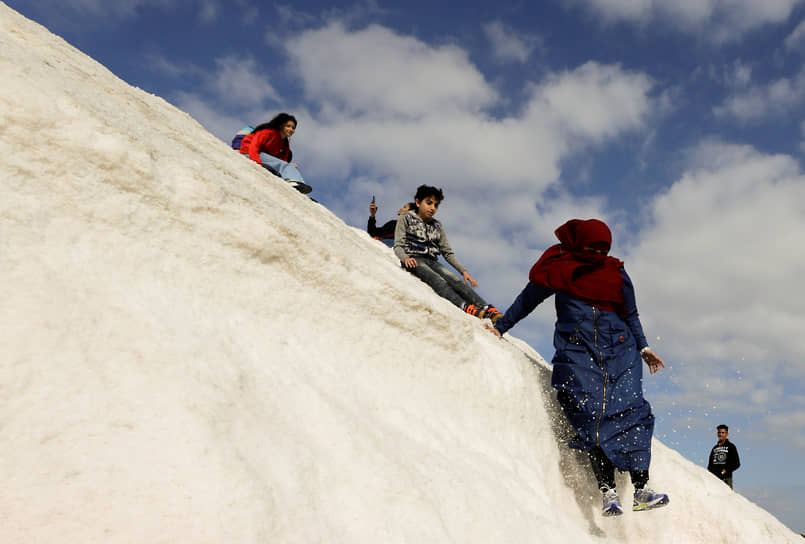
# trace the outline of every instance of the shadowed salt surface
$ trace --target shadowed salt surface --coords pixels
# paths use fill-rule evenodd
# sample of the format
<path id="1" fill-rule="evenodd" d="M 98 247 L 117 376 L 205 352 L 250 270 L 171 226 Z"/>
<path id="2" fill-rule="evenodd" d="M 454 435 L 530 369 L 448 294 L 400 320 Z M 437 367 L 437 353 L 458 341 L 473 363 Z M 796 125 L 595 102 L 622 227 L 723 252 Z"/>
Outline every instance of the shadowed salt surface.
<path id="1" fill-rule="evenodd" d="M 606 520 L 599 515 L 600 501 L 587 466 L 561 443 L 569 434 L 549 388 L 550 369 L 538 354 L 515 338 L 499 341 L 399 267 L 389 250 L 239 156 L 186 115 L 159 98 L 132 87 L 48 31 L 0 4 L 0 402 L 0 541 L 6 543 L 95 542 L 276 542 L 411 543 L 463 542 L 801 542 L 800 536 L 675 452 L 655 441 L 652 486 L 671 495 L 668 508 Z M 626 476 L 618 484 L 627 504 L 633 492 Z"/>

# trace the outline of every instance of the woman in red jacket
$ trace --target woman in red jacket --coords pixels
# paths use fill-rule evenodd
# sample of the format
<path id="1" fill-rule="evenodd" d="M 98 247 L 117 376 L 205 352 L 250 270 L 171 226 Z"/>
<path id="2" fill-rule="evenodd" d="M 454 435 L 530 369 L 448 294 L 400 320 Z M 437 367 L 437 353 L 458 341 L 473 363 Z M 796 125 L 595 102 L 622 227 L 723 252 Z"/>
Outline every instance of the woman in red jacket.
<path id="1" fill-rule="evenodd" d="M 290 163 L 293 155 L 289 144 L 290 138 L 294 133 L 297 127 L 297 121 L 295 117 L 286 113 L 280 113 L 267 123 L 259 125 L 241 141 L 240 152 L 290 183 L 300 192 L 307 193 L 313 189 L 305 184 L 296 164 Z M 264 153 L 262 160 L 260 153 Z"/>

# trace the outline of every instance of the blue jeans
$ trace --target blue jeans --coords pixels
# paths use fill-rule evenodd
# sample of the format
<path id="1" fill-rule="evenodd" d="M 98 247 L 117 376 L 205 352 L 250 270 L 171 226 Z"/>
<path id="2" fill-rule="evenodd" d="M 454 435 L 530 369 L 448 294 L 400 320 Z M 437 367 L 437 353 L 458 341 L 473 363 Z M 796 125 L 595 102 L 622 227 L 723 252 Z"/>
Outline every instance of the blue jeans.
<path id="1" fill-rule="evenodd" d="M 414 256 L 418 265 L 414 268 L 405 269 L 427 284 L 440 296 L 448 300 L 460 308 L 464 302 L 483 308 L 487 303 L 476 292 L 459 277 L 436 259 L 418 256 Z"/>
<path id="2" fill-rule="evenodd" d="M 292 164 L 272 156 L 265 153 L 261 153 L 260 156 L 263 166 L 273 173 L 289 181 L 299 181 L 304 182 L 304 179 L 298 169 Z"/>

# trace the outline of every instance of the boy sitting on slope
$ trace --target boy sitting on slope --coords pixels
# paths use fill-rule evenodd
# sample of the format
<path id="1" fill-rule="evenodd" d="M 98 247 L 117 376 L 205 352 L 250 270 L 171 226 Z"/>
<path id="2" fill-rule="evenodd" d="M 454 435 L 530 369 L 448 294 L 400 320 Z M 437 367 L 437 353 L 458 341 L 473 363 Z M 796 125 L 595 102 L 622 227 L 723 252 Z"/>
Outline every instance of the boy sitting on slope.
<path id="1" fill-rule="evenodd" d="M 455 255 L 449 244 L 442 224 L 433 217 L 444 197 L 441 189 L 421 184 L 417 190 L 415 197 L 416 208 L 408 211 L 400 215 L 395 229 L 394 252 L 406 269 L 431 287 L 439 295 L 448 300 L 468 314 L 481 318 L 489 318 L 494 324 L 502 314 L 493 306 L 486 303 L 469 285 L 477 288 L 477 282 L 462 265 Z M 463 276 L 463 280 L 454 274 L 437 260 L 440 254 Z"/>

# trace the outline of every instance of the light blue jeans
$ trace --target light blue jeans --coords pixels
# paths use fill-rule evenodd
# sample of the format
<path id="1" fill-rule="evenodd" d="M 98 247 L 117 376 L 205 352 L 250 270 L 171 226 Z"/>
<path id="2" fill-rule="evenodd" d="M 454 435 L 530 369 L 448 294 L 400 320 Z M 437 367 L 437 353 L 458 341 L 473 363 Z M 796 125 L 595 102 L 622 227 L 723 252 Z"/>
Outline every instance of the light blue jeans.
<path id="1" fill-rule="evenodd" d="M 448 300 L 460 308 L 463 303 L 472 304 L 480 308 L 484 307 L 487 303 L 468 285 L 464 281 L 436 259 L 415 256 L 418 266 L 407 270 L 427 284 L 440 296 Z"/>
<path id="2" fill-rule="evenodd" d="M 304 182 L 304 179 L 298 169 L 292 164 L 265 153 L 261 153 L 260 157 L 263 164 L 268 170 L 288 181 L 297 181 Z"/>

